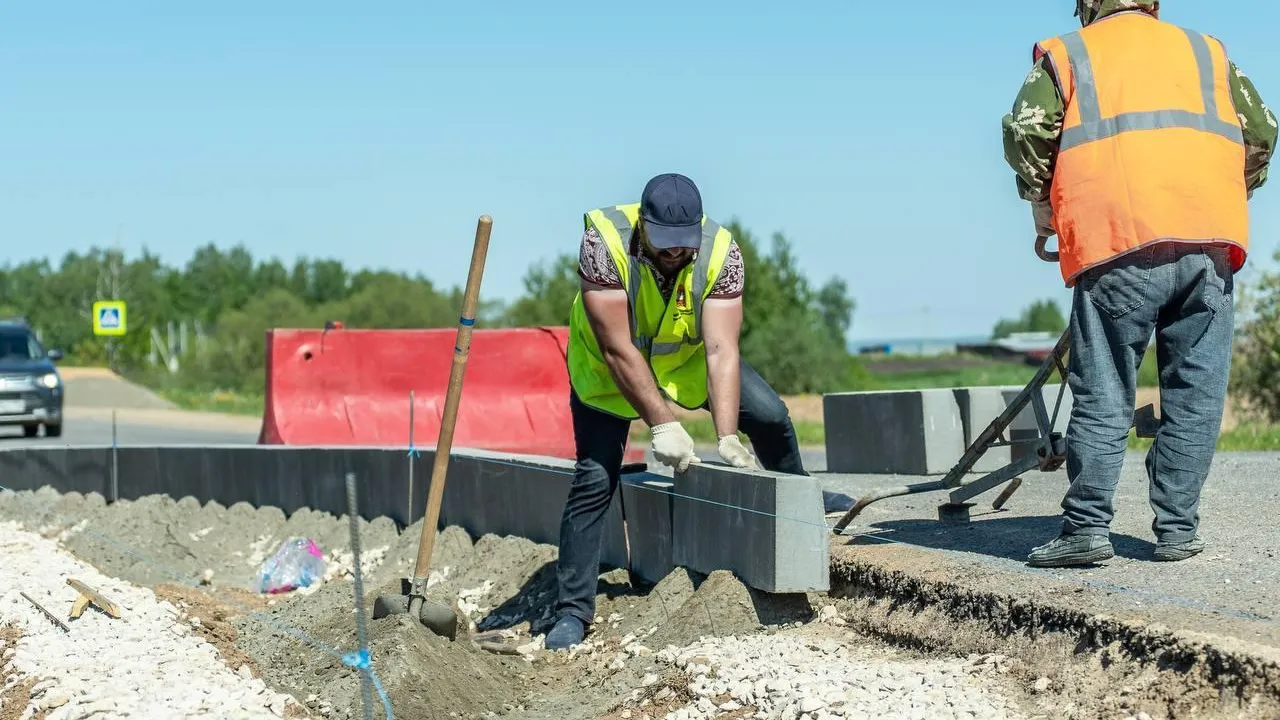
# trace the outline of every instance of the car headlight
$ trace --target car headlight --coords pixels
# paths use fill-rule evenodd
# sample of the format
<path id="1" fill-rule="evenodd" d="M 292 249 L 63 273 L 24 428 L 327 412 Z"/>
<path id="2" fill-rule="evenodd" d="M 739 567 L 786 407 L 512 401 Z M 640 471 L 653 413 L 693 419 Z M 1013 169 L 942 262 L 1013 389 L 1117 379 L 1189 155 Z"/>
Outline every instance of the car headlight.
<path id="1" fill-rule="evenodd" d="M 57 388 L 60 383 L 60 377 L 55 373 L 50 373 L 39 378 L 39 383 L 45 387 L 51 389 Z"/>

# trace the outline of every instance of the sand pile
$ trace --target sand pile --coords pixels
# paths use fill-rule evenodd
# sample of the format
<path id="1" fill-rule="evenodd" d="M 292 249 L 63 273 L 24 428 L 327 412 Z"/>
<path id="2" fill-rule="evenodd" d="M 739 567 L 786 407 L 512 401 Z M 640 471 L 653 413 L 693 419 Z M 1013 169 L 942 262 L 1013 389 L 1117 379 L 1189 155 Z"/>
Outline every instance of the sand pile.
<path id="1" fill-rule="evenodd" d="M 396 717 L 428 718 L 477 717 L 515 705 L 522 692 L 521 675 L 524 660 L 487 653 L 466 641 L 454 642 L 435 636 L 403 615 L 368 621 L 372 663 L 392 703 Z M 349 716 L 346 711 L 361 707 L 360 675 L 337 657 L 307 645 L 285 629 L 298 629 L 312 640 L 340 652 L 355 650 L 358 644 L 352 612 L 353 600 L 351 583 L 328 583 L 311 595 L 278 603 L 256 617 L 236 619 L 237 647 L 251 657 L 266 682 L 302 700 L 311 699 L 309 705 L 322 716 L 326 705 L 336 709 L 332 717 L 360 716 L 358 710 Z M 379 705 L 374 716 L 384 715 Z"/>

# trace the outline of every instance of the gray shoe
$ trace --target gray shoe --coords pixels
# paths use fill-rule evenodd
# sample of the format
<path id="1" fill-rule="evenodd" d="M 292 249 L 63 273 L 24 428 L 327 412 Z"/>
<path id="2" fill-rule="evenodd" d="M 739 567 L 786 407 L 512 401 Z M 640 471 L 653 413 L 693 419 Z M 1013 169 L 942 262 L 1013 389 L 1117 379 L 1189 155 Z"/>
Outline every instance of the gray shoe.
<path id="1" fill-rule="evenodd" d="M 1028 563 L 1034 567 L 1060 567 L 1093 564 L 1114 557 L 1114 551 L 1108 536 L 1079 534 L 1073 535 L 1062 534 L 1050 542 L 1033 549 L 1028 558 Z"/>
<path id="2" fill-rule="evenodd" d="M 1190 540 L 1175 544 L 1159 543 L 1154 551 L 1154 558 L 1161 561 L 1178 561 L 1187 559 L 1202 552 L 1205 547 L 1204 541 L 1198 535 Z"/>

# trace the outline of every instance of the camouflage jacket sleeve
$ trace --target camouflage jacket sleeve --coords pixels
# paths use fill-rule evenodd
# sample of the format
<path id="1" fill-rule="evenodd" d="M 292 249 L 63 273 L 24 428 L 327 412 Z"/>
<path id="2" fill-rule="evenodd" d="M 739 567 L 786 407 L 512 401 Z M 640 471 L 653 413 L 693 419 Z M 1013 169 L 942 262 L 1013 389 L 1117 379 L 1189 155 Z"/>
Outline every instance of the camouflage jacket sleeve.
<path id="1" fill-rule="evenodd" d="M 1251 81 L 1232 61 L 1229 78 L 1232 99 L 1241 124 L 1246 148 L 1245 175 L 1246 187 L 1250 193 L 1266 182 L 1269 164 L 1277 147 L 1278 127 L 1276 117 L 1265 104 Z"/>
<path id="2" fill-rule="evenodd" d="M 1013 109 L 1001 119 L 1005 160 L 1015 172 L 1016 185 L 1019 197 L 1032 202 L 1047 201 L 1064 115 L 1064 103 L 1050 70 L 1050 60 L 1046 54 L 1032 67 L 1015 99 Z"/>
<path id="3" fill-rule="evenodd" d="M 1016 98 L 1012 109 L 1002 120 L 1003 142 L 1005 159 L 1016 174 L 1016 186 L 1020 198 L 1035 202 L 1047 200 L 1064 114 L 1064 104 L 1052 74 L 1049 59 L 1045 56 L 1033 66 Z M 1232 98 L 1241 122 L 1246 147 L 1245 182 L 1250 193 L 1265 183 L 1269 165 L 1277 146 L 1278 127 L 1276 117 L 1263 101 L 1252 83 L 1235 64 L 1231 62 L 1229 80 Z"/>

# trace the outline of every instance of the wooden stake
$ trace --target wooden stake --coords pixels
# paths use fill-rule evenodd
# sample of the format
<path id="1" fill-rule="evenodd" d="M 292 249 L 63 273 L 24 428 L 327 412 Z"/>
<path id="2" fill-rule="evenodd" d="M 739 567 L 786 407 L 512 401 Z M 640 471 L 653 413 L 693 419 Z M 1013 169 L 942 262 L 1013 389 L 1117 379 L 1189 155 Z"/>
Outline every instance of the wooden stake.
<path id="1" fill-rule="evenodd" d="M 79 594 L 71 609 L 70 619 L 78 619 L 86 608 L 91 604 L 96 606 L 109 616 L 113 618 L 119 619 L 120 613 L 118 606 L 103 596 L 96 590 L 73 578 L 67 578 L 67 584 L 78 590 Z"/>

